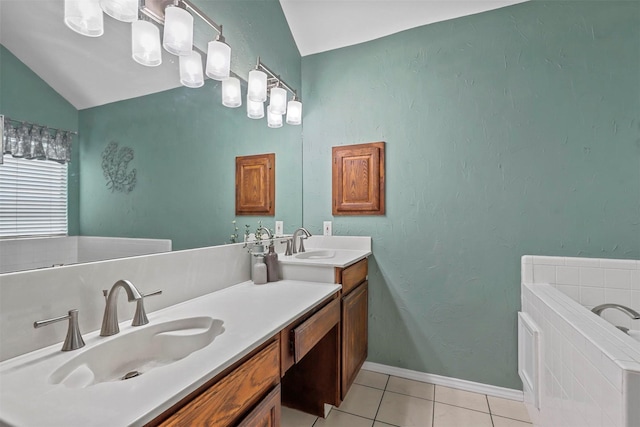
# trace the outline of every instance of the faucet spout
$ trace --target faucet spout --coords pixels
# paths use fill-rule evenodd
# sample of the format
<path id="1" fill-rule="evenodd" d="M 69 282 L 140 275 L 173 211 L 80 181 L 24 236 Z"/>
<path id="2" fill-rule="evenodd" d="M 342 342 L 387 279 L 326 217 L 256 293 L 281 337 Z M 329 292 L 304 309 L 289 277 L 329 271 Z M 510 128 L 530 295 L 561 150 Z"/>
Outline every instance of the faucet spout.
<path id="1" fill-rule="evenodd" d="M 294 231 L 292 238 L 292 243 L 293 251 L 292 249 L 293 254 L 297 253 L 298 251 L 301 252 L 305 252 L 304 244 L 303 243 L 303 239 L 306 238 L 311 237 L 311 233 L 305 228 L 301 227 Z M 296 248 L 296 239 L 299 235 L 300 237 L 300 243 L 299 248 L 300 249 Z M 303 233 L 304 237 L 300 236 Z"/>
<path id="2" fill-rule="evenodd" d="M 633 319 L 640 319 L 640 313 L 630 308 L 620 304 L 610 303 L 602 304 L 597 306 L 592 309 L 592 312 L 600 316 L 603 310 L 611 308 L 616 309 L 624 313 Z"/>
<path id="3" fill-rule="evenodd" d="M 125 290 L 129 302 L 133 302 L 142 298 L 142 296 L 135 286 L 129 280 L 118 280 L 112 287 L 108 294 L 103 319 L 100 336 L 110 336 L 119 333 L 117 310 L 117 299 L 119 291 L 121 288 Z"/>

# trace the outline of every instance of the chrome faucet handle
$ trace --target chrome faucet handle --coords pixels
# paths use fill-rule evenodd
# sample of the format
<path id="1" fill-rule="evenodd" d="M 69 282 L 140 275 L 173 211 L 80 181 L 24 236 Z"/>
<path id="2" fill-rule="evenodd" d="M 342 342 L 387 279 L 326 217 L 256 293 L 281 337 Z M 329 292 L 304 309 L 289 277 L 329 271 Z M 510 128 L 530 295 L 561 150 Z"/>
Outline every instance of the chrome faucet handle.
<path id="1" fill-rule="evenodd" d="M 137 300 L 136 309 L 131 326 L 141 326 L 149 323 L 144 306 L 144 298 L 148 297 L 162 294 L 162 290 L 157 290 L 147 294 L 141 294 L 141 298 Z"/>
<path id="2" fill-rule="evenodd" d="M 58 317 L 34 322 L 34 328 L 39 328 L 54 323 L 69 319 L 68 329 L 66 337 L 62 347 L 62 351 L 69 351 L 78 349 L 83 347 L 85 344 L 79 329 L 78 316 L 78 309 L 73 309 L 68 311 L 68 315 Z"/>
<path id="3" fill-rule="evenodd" d="M 305 249 L 304 244 L 304 240 L 308 238 L 307 237 L 303 235 L 301 236 L 300 237 L 300 242 L 298 252 L 302 253 L 306 252 Z"/>
<path id="4" fill-rule="evenodd" d="M 286 243 L 286 245 L 285 256 L 289 256 L 292 255 L 292 242 L 291 238 L 288 238 L 279 242 L 282 244 L 282 243 Z"/>

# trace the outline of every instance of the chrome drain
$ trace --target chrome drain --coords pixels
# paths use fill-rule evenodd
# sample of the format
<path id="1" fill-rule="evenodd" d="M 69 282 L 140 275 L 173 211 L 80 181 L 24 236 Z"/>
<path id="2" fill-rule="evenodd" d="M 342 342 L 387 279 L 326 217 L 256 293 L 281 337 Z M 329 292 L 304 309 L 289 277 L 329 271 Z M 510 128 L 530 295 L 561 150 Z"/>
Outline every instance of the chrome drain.
<path id="1" fill-rule="evenodd" d="M 138 376 L 142 374 L 141 372 L 137 371 L 131 371 L 127 373 L 122 377 L 122 380 L 127 380 Z"/>

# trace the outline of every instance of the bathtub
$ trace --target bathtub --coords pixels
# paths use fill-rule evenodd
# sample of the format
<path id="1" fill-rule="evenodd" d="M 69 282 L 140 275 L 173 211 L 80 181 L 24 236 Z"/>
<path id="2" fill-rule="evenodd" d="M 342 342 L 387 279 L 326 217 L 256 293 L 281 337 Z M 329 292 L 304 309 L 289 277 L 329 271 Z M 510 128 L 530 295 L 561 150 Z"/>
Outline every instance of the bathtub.
<path id="1" fill-rule="evenodd" d="M 580 295 L 600 295 L 597 277 L 602 277 L 602 295 L 632 296 L 624 304 L 634 308 L 640 288 L 640 262 L 633 260 L 600 260 L 577 258 L 523 256 L 522 309 L 518 315 L 519 369 L 527 408 L 534 426 L 557 427 L 636 427 L 640 426 L 640 342 L 616 328 L 613 323 L 592 313 L 589 306 L 580 304 Z M 577 268 L 577 283 L 565 285 L 578 287 L 565 293 L 559 282 L 567 282 L 567 267 Z M 604 279 L 610 277 L 630 277 L 629 281 L 615 282 L 630 293 L 606 293 L 607 289 L 616 289 Z M 640 329 L 637 325 L 637 320 L 630 323 L 632 329 Z M 622 270 L 608 274 L 607 270 Z"/>

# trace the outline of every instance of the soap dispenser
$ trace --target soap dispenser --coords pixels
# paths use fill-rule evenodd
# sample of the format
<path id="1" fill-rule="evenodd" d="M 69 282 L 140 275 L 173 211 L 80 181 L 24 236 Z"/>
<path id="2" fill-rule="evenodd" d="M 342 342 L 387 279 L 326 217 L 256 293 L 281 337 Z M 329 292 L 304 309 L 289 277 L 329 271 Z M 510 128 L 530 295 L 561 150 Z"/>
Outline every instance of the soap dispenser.
<path id="1" fill-rule="evenodd" d="M 266 265 L 267 271 L 267 282 L 274 282 L 279 280 L 278 273 L 278 255 L 275 251 L 274 245 L 272 242 L 269 247 L 269 251 L 264 257 Z"/>
<path id="2" fill-rule="evenodd" d="M 254 284 L 259 285 L 267 283 L 267 267 L 264 262 L 265 255 L 261 254 L 253 254 L 257 257 L 256 262 L 253 266 L 253 280 Z"/>

